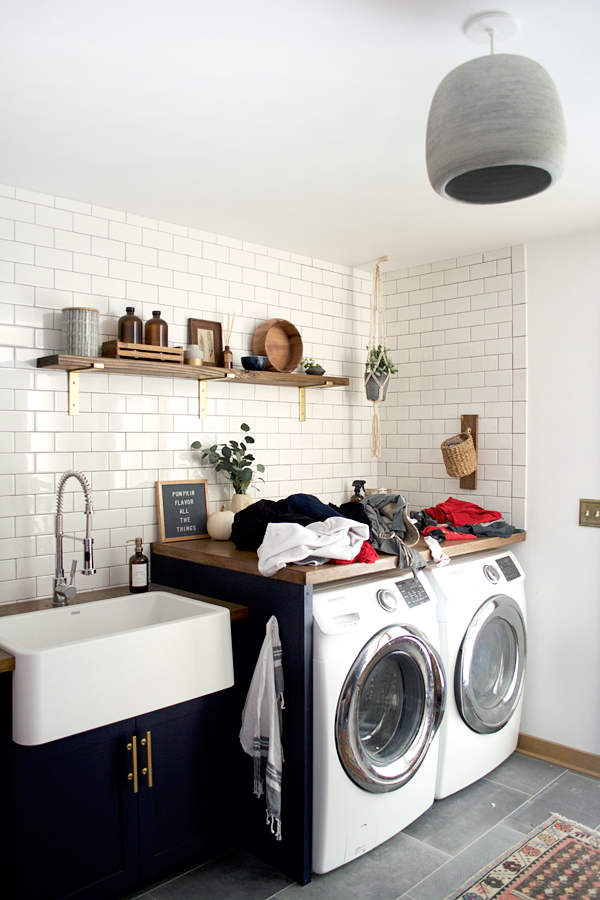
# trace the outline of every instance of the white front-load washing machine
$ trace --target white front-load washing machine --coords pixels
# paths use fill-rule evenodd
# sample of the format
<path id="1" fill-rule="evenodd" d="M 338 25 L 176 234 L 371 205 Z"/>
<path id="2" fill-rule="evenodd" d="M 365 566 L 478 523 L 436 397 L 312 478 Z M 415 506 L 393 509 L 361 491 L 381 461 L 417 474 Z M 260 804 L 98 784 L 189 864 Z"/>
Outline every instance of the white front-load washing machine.
<path id="1" fill-rule="evenodd" d="M 511 755 L 517 744 L 520 722 L 526 658 L 526 611 L 523 572 L 512 552 L 501 550 L 492 555 L 488 553 L 456 558 L 443 568 L 429 568 L 425 576 L 436 593 L 440 634 L 440 651 L 448 682 L 448 692 L 446 710 L 439 737 L 440 742 L 435 797 L 441 799 L 473 783 L 491 771 Z"/>
<path id="2" fill-rule="evenodd" d="M 313 871 L 324 873 L 353 860 L 402 830 L 433 804 L 437 762 L 437 731 L 443 714 L 445 699 L 445 678 L 438 651 L 438 629 L 434 595 L 421 574 L 401 571 L 386 578 L 379 576 L 344 581 L 314 589 L 314 652 Z"/>

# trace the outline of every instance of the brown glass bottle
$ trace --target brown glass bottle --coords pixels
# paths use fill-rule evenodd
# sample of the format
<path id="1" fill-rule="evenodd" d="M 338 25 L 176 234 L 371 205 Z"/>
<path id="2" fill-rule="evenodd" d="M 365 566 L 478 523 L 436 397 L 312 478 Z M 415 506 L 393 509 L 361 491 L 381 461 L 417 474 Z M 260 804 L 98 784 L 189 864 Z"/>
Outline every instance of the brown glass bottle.
<path id="1" fill-rule="evenodd" d="M 129 564 L 129 589 L 131 593 L 136 593 L 147 592 L 149 583 L 148 574 L 148 558 L 143 553 L 142 538 L 135 538 L 136 551 L 134 555 L 130 557 Z"/>
<path id="2" fill-rule="evenodd" d="M 135 308 L 131 307 L 126 307 L 126 314 L 119 319 L 118 324 L 118 340 L 122 342 L 141 344 L 143 343 L 143 324 L 142 319 L 135 315 Z"/>
<path id="3" fill-rule="evenodd" d="M 162 312 L 158 311 L 153 311 L 152 318 L 147 321 L 145 325 L 145 344 L 156 346 L 168 346 L 168 326 L 166 322 L 160 318 Z"/>

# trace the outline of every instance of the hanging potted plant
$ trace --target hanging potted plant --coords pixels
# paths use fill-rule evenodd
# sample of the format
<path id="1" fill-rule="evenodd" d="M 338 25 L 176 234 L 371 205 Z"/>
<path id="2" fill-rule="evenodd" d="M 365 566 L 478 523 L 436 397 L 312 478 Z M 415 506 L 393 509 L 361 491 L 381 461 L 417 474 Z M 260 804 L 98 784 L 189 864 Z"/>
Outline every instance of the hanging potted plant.
<path id="1" fill-rule="evenodd" d="M 215 472 L 223 471 L 233 487 L 235 492 L 231 500 L 231 508 L 233 512 L 238 512 L 253 502 L 251 495 L 247 493 L 248 488 L 253 480 L 257 478 L 256 473 L 252 467 L 255 462 L 255 457 L 248 451 L 247 444 L 252 444 L 256 442 L 248 433 L 250 428 L 246 423 L 242 423 L 240 427 L 245 434 L 243 441 L 230 440 L 228 444 L 216 445 L 203 449 L 199 441 L 194 441 L 191 445 L 191 449 L 201 450 L 201 459 L 207 458 L 209 463 L 215 466 Z M 266 470 L 262 464 L 256 463 L 256 470 L 262 474 Z"/>
<path id="2" fill-rule="evenodd" d="M 397 374 L 397 369 L 390 357 L 388 348 L 384 347 L 380 344 L 375 348 L 368 348 L 368 354 L 365 366 L 365 387 L 367 399 L 371 401 L 385 401 L 387 393 L 387 388 L 391 374 Z"/>
<path id="3" fill-rule="evenodd" d="M 373 272 L 373 280 L 370 315 L 369 342 L 367 346 L 367 356 L 365 366 L 365 387 L 367 399 L 373 404 L 371 453 L 374 457 L 379 458 L 381 454 L 381 431 L 378 404 L 386 399 L 388 385 L 391 374 L 395 374 L 397 370 L 390 357 L 386 342 L 385 313 L 384 309 L 381 272 L 380 265 L 390 258 L 386 256 L 378 259 Z"/>

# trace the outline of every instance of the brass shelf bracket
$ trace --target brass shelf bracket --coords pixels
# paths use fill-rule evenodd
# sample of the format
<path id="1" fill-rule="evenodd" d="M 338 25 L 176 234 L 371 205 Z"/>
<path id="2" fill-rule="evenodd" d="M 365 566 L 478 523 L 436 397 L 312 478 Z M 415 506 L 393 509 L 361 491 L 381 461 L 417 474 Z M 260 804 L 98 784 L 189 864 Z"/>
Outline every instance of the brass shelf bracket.
<path id="1" fill-rule="evenodd" d="M 198 417 L 201 419 L 206 419 L 208 415 L 208 392 L 207 390 L 208 380 L 213 381 L 220 381 L 235 380 L 235 373 L 229 373 L 223 378 L 200 379 L 198 383 L 199 391 L 199 408 Z"/>
<path id="2" fill-rule="evenodd" d="M 100 370 L 104 369 L 104 363 L 94 363 L 86 366 L 68 370 L 68 411 L 69 415 L 74 416 L 79 415 L 79 373 L 83 371 L 96 370 Z"/>
<path id="3" fill-rule="evenodd" d="M 328 381 L 324 384 L 308 385 L 299 387 L 299 422 L 306 422 L 306 388 L 326 388 L 334 386 L 332 381 Z"/>
<path id="4" fill-rule="evenodd" d="M 207 380 L 201 380 L 198 382 L 199 396 L 199 411 L 198 415 L 200 419 L 206 419 L 207 417 L 208 402 L 207 385 Z"/>

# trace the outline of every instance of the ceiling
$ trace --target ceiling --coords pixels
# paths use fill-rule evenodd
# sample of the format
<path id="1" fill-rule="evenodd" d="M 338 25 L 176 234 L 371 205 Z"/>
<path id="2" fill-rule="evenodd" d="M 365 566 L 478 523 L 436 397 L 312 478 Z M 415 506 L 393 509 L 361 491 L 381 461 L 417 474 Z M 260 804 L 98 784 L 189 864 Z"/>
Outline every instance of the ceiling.
<path id="1" fill-rule="evenodd" d="M 396 268 L 600 226 L 600 182 L 597 163 L 600 144 L 600 52 L 600 3 L 595 0 L 505 0 L 498 7 L 482 0 L 167 0 L 3 0 L 0 9 L 1 100 L 0 173 L 4 183 L 134 213 L 346 265 L 361 266 L 386 253 Z M 437 85 L 452 68 L 488 50 L 467 40 L 461 26 L 471 15 L 496 9 L 512 13 L 520 20 L 519 34 L 495 50 L 529 56 L 547 68 L 563 100 L 569 141 L 567 168 L 559 184 L 536 197 L 497 206 L 474 207 L 440 199 L 427 180 L 424 149 L 428 109 Z"/>

